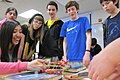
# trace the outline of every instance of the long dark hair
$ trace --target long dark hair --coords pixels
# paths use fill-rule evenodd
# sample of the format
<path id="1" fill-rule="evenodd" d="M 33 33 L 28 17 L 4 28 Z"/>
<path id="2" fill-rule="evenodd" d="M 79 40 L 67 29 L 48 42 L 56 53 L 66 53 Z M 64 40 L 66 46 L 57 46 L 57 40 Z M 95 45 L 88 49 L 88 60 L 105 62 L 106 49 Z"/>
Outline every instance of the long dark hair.
<path id="1" fill-rule="evenodd" d="M 9 44 L 12 43 L 12 38 L 13 32 L 16 26 L 20 25 L 21 24 L 17 21 L 15 20 L 13 21 L 9 20 L 11 21 L 7 21 L 4 23 L 3 24 L 0 30 L 0 43 L 1 53 L 2 51 L 1 56 L 1 61 L 4 62 L 8 62 L 9 60 L 8 52 L 9 50 Z M 15 53 L 17 52 L 13 53 L 13 58 L 17 57 L 17 53 Z"/>

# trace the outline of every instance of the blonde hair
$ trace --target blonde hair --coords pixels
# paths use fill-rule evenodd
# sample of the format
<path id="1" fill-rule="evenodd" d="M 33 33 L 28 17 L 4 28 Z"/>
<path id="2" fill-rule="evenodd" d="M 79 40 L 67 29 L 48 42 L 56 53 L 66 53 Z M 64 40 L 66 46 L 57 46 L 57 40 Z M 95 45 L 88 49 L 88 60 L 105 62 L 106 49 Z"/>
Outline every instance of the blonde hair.
<path id="1" fill-rule="evenodd" d="M 29 35 L 32 40 L 38 39 L 36 40 L 39 40 L 42 44 L 42 40 L 44 33 L 44 29 L 43 31 L 44 27 L 44 20 L 43 16 L 39 15 L 37 15 L 33 17 L 31 22 L 30 22 L 28 30 L 29 30 Z M 42 21 L 42 24 L 40 28 L 34 31 L 33 26 L 33 21 L 34 19 L 40 21 Z M 34 35 L 35 33 L 35 37 Z"/>

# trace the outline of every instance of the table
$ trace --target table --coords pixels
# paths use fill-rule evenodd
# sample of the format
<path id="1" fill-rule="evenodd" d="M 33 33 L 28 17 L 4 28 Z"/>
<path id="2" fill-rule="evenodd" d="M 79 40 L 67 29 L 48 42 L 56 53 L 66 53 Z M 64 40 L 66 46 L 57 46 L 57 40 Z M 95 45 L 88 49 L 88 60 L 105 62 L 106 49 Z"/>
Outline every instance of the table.
<path id="1" fill-rule="evenodd" d="M 83 76 L 75 78 L 75 80 L 91 80 L 86 76 Z M 76 73 L 63 72 L 63 76 L 67 75 L 68 76 Z M 79 73 L 88 72 L 88 69 L 86 69 L 84 70 L 79 72 Z M 62 80 L 66 80 L 68 79 L 64 79 Z"/>
<path id="2" fill-rule="evenodd" d="M 64 72 L 63 72 L 61 76 L 62 78 L 62 80 L 68 80 L 64 78 L 64 75 L 70 75 L 74 73 Z M 84 76 L 80 77 L 79 76 L 78 80 L 89 80 L 91 79 L 87 78 L 87 76 L 82 77 Z M 0 80 L 4 79 L 2 80 L 4 80 L 5 77 L 8 76 L 8 75 L 1 75 L 0 78 Z M 84 72 L 88 70 L 86 69 L 84 70 L 82 71 Z M 18 73 L 13 73 L 16 74 L 20 74 Z M 14 74 L 9 74 L 9 75 L 13 75 Z M 20 72 L 22 73 L 26 72 L 24 71 L 25 72 Z M 73 66 L 73 63 L 72 64 Z M 80 71 L 81 73 L 81 70 Z"/>
<path id="3" fill-rule="evenodd" d="M 89 78 L 85 77 L 79 77 L 78 80 L 91 80 Z M 0 80 L 7 80 L 4 78 L 9 75 L 7 75 L 0 75 Z M 66 74 L 70 75 L 70 73 L 67 73 L 67 72 L 61 75 L 62 79 L 63 80 L 68 80 L 64 78 L 64 75 Z M 20 74 L 18 73 L 13 73 L 16 74 Z M 8 74 L 10 75 L 14 75 L 12 74 Z M 20 72 L 23 73 L 25 72 Z M 53 80 L 53 79 L 52 78 L 52 80 Z M 54 80 L 55 80 L 55 79 L 54 78 Z"/>

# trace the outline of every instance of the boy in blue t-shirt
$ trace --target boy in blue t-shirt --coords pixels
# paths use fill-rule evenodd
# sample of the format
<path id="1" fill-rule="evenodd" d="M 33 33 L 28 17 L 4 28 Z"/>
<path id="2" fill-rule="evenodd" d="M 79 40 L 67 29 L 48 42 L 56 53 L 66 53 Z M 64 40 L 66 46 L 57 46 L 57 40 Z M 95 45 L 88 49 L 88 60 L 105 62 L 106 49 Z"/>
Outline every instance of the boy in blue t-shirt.
<path id="1" fill-rule="evenodd" d="M 79 5 L 76 1 L 70 1 L 66 4 L 65 9 L 66 7 L 66 12 L 68 13 L 71 18 L 72 19 L 68 21 L 63 24 L 60 35 L 62 37 L 64 37 L 63 46 L 64 53 L 63 58 L 63 60 L 66 60 L 64 61 L 69 60 L 71 62 L 83 62 L 84 65 L 87 66 L 89 65 L 90 59 L 90 54 L 91 38 L 91 27 L 87 18 L 88 17 L 78 17 Z"/>

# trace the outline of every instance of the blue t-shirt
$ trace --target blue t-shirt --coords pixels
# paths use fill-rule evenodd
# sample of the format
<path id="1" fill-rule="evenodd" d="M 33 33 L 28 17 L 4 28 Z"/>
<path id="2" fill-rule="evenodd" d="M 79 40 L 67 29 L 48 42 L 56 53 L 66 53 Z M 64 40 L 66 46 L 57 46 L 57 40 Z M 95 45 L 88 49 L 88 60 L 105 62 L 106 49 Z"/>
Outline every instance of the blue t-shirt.
<path id="1" fill-rule="evenodd" d="M 109 17 L 107 20 L 107 24 L 106 22 L 107 26 L 106 25 L 107 33 L 106 31 L 107 35 L 105 42 L 105 46 L 106 46 L 114 40 L 120 37 L 120 11 L 115 17 L 111 18 Z"/>
<path id="2" fill-rule="evenodd" d="M 91 26 L 90 25 L 87 17 L 81 17 L 77 19 L 78 20 L 72 21 L 70 20 L 64 23 L 61 30 L 60 36 L 62 37 L 66 37 L 67 43 L 67 59 L 71 62 L 82 62 L 84 54 L 85 54 L 86 46 L 86 33 L 90 28 L 91 30 Z"/>

